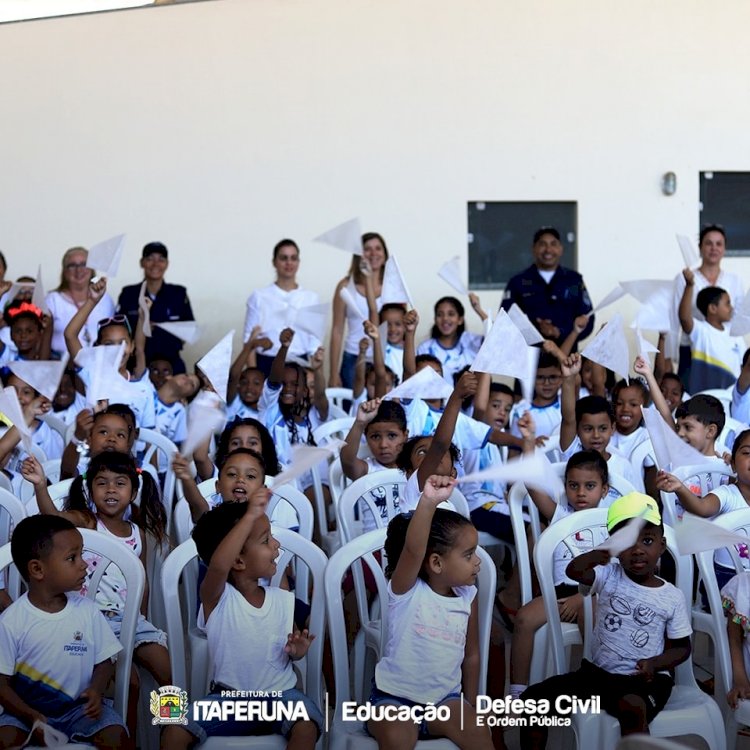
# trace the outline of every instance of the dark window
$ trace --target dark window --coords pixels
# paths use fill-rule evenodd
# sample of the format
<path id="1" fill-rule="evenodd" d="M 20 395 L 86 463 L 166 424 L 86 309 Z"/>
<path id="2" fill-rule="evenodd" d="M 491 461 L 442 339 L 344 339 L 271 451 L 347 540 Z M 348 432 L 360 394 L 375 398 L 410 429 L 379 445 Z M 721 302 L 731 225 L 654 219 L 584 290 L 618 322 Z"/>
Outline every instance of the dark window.
<path id="1" fill-rule="evenodd" d="M 727 256 L 750 256 L 750 172 L 700 172 L 700 225 L 718 224 L 723 226 L 727 239 Z"/>

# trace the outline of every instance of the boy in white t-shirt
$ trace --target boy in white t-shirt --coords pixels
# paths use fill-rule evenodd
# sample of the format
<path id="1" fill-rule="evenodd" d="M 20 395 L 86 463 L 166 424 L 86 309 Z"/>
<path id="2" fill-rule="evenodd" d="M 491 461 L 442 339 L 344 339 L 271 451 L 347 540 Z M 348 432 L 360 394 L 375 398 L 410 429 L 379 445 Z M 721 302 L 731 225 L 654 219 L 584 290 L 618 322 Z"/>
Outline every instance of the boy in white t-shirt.
<path id="1" fill-rule="evenodd" d="M 67 520 L 56 516 L 36 515 L 22 520 L 14 531 L 11 543 L 13 561 L 28 585 L 28 591 L 0 615 L 0 703 L 5 711 L 0 717 L 0 747 L 21 747 L 34 729 L 32 744 L 44 744 L 42 730 L 33 727 L 40 722 L 65 734 L 72 742 L 88 742 L 99 748 L 133 748 L 121 717 L 101 699 L 113 672 L 112 659 L 122 648 L 94 601 L 69 592 L 80 588 L 86 577 L 86 563 L 82 557 L 83 540 L 79 531 Z"/>

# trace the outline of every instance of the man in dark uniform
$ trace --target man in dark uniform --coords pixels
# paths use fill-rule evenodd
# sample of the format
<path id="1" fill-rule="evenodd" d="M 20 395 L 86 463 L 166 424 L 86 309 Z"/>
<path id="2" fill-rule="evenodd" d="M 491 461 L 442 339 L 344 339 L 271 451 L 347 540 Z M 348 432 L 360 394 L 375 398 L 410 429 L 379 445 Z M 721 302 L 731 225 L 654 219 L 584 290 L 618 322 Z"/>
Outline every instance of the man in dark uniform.
<path id="1" fill-rule="evenodd" d="M 152 323 L 183 321 L 193 321 L 194 317 L 185 286 L 165 283 L 164 276 L 168 266 L 168 249 L 162 242 L 150 242 L 144 246 L 140 263 L 143 270 L 147 296 L 151 299 L 150 318 Z M 171 362 L 174 374 L 185 372 L 185 365 L 180 356 L 183 343 L 180 339 L 158 327 L 154 327 L 150 338 L 146 339 L 145 351 L 147 363 L 156 357 Z M 118 312 L 126 315 L 134 332 L 138 317 L 139 299 L 142 283 L 123 287 L 118 300 Z"/>
<path id="2" fill-rule="evenodd" d="M 582 276 L 574 270 L 559 266 L 563 250 L 558 230 L 551 227 L 543 227 L 534 234 L 532 252 L 535 263 L 519 274 L 511 278 L 507 285 L 502 305 L 506 312 L 515 302 L 538 329 L 543 337 L 561 344 L 573 330 L 575 318 L 591 311 L 592 307 Z M 584 338 L 592 332 L 595 317 L 591 316 L 586 326 L 578 333 L 578 338 Z"/>

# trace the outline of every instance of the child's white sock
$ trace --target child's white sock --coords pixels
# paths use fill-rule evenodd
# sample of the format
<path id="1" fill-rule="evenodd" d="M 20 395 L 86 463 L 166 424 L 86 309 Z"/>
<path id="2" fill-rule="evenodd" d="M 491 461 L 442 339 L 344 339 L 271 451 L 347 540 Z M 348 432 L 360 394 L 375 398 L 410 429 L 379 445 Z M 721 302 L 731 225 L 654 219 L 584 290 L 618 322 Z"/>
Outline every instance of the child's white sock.
<path id="1" fill-rule="evenodd" d="M 513 699 L 520 698 L 520 695 L 527 689 L 528 685 L 520 684 L 510 684 L 510 694 Z"/>

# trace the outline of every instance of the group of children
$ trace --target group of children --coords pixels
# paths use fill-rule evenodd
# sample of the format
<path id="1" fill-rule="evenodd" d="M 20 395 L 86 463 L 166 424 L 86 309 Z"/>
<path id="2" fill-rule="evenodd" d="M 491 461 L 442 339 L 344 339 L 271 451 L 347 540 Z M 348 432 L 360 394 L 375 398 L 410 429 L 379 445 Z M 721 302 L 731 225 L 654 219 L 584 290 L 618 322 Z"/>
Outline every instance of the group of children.
<path id="1" fill-rule="evenodd" d="M 639 356 L 632 367 L 639 377 L 617 382 L 604 367 L 573 352 L 575 339 L 542 345 L 531 400 L 521 399 L 520 388 L 493 382 L 489 374 L 469 371 L 483 338 L 465 331 L 464 306 L 454 296 L 438 299 L 430 338 L 416 346 L 417 312 L 391 303 L 378 311 L 371 288 L 350 407 L 353 423 L 340 450 L 341 467 L 349 483 L 380 470 L 401 469 L 405 479 L 377 491 L 373 512 L 360 504 L 363 531 L 388 525 L 384 556 L 388 581 L 387 629 L 369 700 L 371 705 L 444 705 L 450 718 L 424 722 L 370 720 L 365 728 L 381 748 L 410 747 L 420 738 L 446 737 L 462 748 L 500 747 L 503 739 L 475 722 L 479 667 L 478 606 L 476 596 L 478 532 L 487 532 L 506 545 L 515 545 L 506 483 L 493 479 L 456 483 L 464 476 L 541 451 L 557 460 L 564 490 L 558 498 L 529 484 L 529 501 L 547 526 L 587 508 L 608 507 L 607 528 L 576 535 L 554 552 L 554 583 L 562 621 L 577 622 L 583 607 L 581 585 L 598 597 L 594 655 L 577 673 L 528 686 L 535 633 L 546 621 L 541 597 L 521 604 L 517 570 L 506 569 L 494 609 L 512 633 L 510 689 L 514 697 L 543 699 L 563 692 L 602 696 L 602 707 L 619 719 L 623 734 L 642 731 L 670 698 L 670 670 L 690 656 L 690 619 L 682 594 L 657 574 L 664 547 L 663 502 L 676 519 L 686 512 L 709 518 L 750 504 L 750 430 L 739 432 L 731 446 L 718 444 L 728 415 L 719 399 L 703 393 L 690 396 L 659 353 L 656 376 L 647 360 Z M 304 657 L 318 633 L 310 633 L 292 590 L 268 586 L 280 550 L 265 512 L 271 495 L 266 480 L 292 464 L 296 445 L 315 445 L 315 432 L 334 412 L 326 396 L 322 348 L 303 364 L 287 355 L 295 331 L 283 329 L 267 378 L 254 359 L 272 343 L 256 328 L 229 369 L 225 428 L 187 455 L 161 456 L 152 465 L 139 462 L 138 429 L 154 429 L 179 446 L 186 439 L 190 404 L 199 390 L 213 389 L 204 373 L 172 376 L 168 360 L 146 361 L 142 315 L 134 332 L 122 315 L 100 321 L 96 346 L 121 346 L 122 402 L 85 408 L 92 373 L 77 337 L 107 286 L 98 280 L 64 333 L 71 360 L 52 403 L 13 372 L 14 361 L 47 359 L 49 321 L 26 300 L 5 312 L 13 344 L 1 353 L 6 385 L 14 387 L 34 442 L 48 460 L 61 459 L 60 478 L 74 478 L 62 507 L 52 501 L 43 463 L 20 446 L 22 432 L 11 426 L 0 439 L 0 457 L 13 487 L 33 484 L 39 514 L 23 520 L 13 532 L 11 552 L 28 590 L 12 605 L 3 591 L 0 636 L 0 746 L 19 746 L 44 723 L 98 747 L 131 747 L 135 715 L 119 718 L 102 698 L 110 678 L 128 591 L 118 571 L 107 567 L 92 602 L 84 598 L 100 559 L 83 548 L 79 527 L 118 539 L 145 563 L 149 543 L 168 550 L 167 519 L 175 499 L 162 497 L 164 474 L 171 468 L 180 481 L 194 526 L 193 537 L 204 567 L 197 624 L 207 635 L 212 666 L 210 699 L 221 700 L 221 691 L 261 691 L 304 704 L 309 720 L 268 725 L 210 721 L 164 728 L 162 747 L 190 747 L 210 736 L 274 732 L 285 734 L 290 748 L 314 748 L 325 726 L 321 708 L 299 691 L 292 661 Z M 732 477 L 702 495 L 700 477 L 680 478 L 657 467 L 642 412 L 651 402 L 667 426 L 716 467 L 731 466 Z M 731 617 L 729 629 L 735 675 L 729 702 L 750 696 L 745 637 L 750 616 L 750 583 L 717 554 L 717 573 Z M 692 382 L 706 383 L 700 354 L 732 315 L 723 295 L 711 292 L 698 300 L 707 322 L 692 321 L 687 304 L 679 308 L 682 327 L 696 342 Z M 146 588 L 135 635 L 134 661 L 163 686 L 172 680 L 166 635 L 146 619 L 149 592 Z M 388 391 L 429 367 L 453 387 L 449 398 L 388 399 Z M 649 646 L 635 648 L 631 630 L 601 625 L 622 599 L 638 602 L 655 616 L 636 622 Z M 637 516 L 646 521 L 636 544 L 613 560 L 596 546 Z M 733 392 L 732 418 L 747 422 L 750 365 L 746 351 Z M 69 444 L 41 418 L 49 412 L 73 427 Z M 522 731 L 523 746 L 544 746 L 544 731 Z M 298 477 L 297 486 L 312 498 L 312 475 Z M 214 477 L 215 493 L 206 495 L 198 484 Z M 472 294 L 471 307 L 485 320 L 479 300 Z"/>

